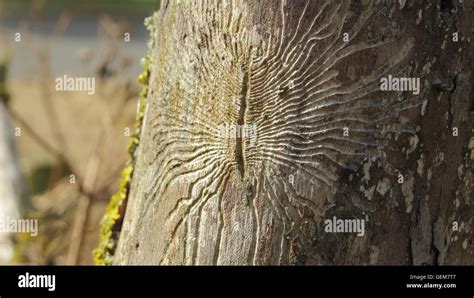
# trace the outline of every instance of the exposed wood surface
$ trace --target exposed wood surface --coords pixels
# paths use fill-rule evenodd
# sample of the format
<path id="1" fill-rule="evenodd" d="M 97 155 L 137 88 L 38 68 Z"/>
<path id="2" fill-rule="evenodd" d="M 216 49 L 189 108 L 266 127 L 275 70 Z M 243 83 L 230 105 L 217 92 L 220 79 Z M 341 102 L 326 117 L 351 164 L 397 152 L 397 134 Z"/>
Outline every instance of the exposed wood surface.
<path id="1" fill-rule="evenodd" d="M 237 1 L 164 1 L 155 22 L 157 30 L 147 107 L 125 219 L 115 259 L 116 264 L 416 264 L 473 264 L 473 140 L 473 77 L 474 49 L 472 44 L 474 3 L 454 1 Z M 333 217 L 366 219 L 365 235 L 325 233 L 324 221 Z M 387 76 L 421 78 L 421 93 L 380 91 L 380 79 Z M 455 31 L 460 39 L 453 41 Z M 459 229 L 453 230 L 454 221 Z"/>

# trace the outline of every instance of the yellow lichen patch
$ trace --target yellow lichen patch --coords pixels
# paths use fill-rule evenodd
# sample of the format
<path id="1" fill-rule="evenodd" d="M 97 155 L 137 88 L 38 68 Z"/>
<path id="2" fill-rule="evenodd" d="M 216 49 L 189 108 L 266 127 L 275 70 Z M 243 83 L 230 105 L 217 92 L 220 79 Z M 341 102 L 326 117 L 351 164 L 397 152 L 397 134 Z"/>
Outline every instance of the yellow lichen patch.
<path id="1" fill-rule="evenodd" d="M 128 151 L 129 159 L 125 168 L 122 172 L 122 177 L 118 191 L 113 195 L 107 209 L 104 217 L 101 222 L 100 242 L 98 246 L 93 252 L 93 256 L 95 264 L 100 265 L 112 265 L 113 261 L 113 254 L 117 245 L 118 235 L 120 232 L 122 220 L 124 213 L 125 206 L 130 187 L 130 182 L 133 174 L 134 158 L 135 152 L 139 142 L 140 131 L 142 123 L 144 111 L 146 104 L 146 97 L 148 86 L 149 71 L 147 69 L 139 78 L 140 82 L 144 85 L 139 104 L 137 115 L 137 121 L 135 127 L 135 131 L 128 146 Z"/>
<path id="2" fill-rule="evenodd" d="M 145 20 L 145 24 L 150 32 L 150 41 L 148 45 L 149 50 L 145 58 L 142 59 L 142 64 L 145 70 L 138 78 L 139 82 L 143 87 L 138 104 L 137 115 L 137 119 L 135 125 L 135 129 L 128 146 L 128 154 L 129 158 L 126 166 L 122 173 L 122 177 L 118 191 L 112 197 L 101 223 L 100 242 L 98 246 L 93 252 L 93 256 L 95 264 L 100 265 L 113 265 L 113 255 L 117 246 L 118 236 L 120 232 L 126 205 L 130 188 L 131 179 L 133 175 L 135 160 L 135 152 L 139 144 L 141 128 L 147 103 L 148 86 L 150 78 L 150 66 L 152 58 L 151 54 L 154 43 L 155 30 L 153 26 L 153 16 Z"/>
<path id="3" fill-rule="evenodd" d="M 100 245 L 93 251 L 94 260 L 97 265 L 108 265 L 113 263 L 113 257 L 112 253 L 116 246 L 116 237 L 112 237 L 114 233 L 118 232 L 116 229 L 117 223 L 123 215 L 123 207 L 124 201 L 128 195 L 129 185 L 133 170 L 133 166 L 129 165 L 122 171 L 122 179 L 120 183 L 119 189 L 116 194 L 114 194 L 107 208 L 106 213 L 101 223 Z"/>

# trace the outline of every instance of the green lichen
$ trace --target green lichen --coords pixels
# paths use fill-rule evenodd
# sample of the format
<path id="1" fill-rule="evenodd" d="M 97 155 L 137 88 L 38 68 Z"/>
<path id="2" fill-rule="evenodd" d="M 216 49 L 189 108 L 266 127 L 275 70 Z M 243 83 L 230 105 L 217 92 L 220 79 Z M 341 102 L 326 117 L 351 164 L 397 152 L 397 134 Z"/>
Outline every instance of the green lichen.
<path id="1" fill-rule="evenodd" d="M 123 217 L 130 188 L 131 179 L 133 175 L 135 160 L 135 153 L 139 143 L 140 131 L 143 119 L 144 111 L 146 104 L 147 83 L 146 85 L 145 83 L 139 101 L 139 106 L 135 130 L 131 137 L 128 147 L 128 160 L 126 166 L 122 172 L 122 176 L 118 190 L 112 197 L 106 210 L 106 212 L 101 222 L 100 237 L 100 243 L 93 253 L 94 261 L 97 265 L 112 265 L 113 261 L 113 255 L 115 251 L 123 220 Z M 149 72 L 147 69 L 145 73 Z"/>
<path id="2" fill-rule="evenodd" d="M 94 260 L 97 265 L 111 265 L 113 262 L 113 254 L 115 250 L 122 220 L 124 204 L 129 192 L 130 182 L 133 172 L 133 168 L 129 160 L 128 164 L 122 172 L 122 179 L 120 183 L 119 190 L 113 195 L 107 208 L 106 213 L 101 223 L 101 233 L 99 246 L 94 250 L 93 254 Z"/>
<path id="3" fill-rule="evenodd" d="M 142 64 L 144 68 L 144 72 L 139 76 L 138 80 L 143 86 L 138 105 L 137 119 L 135 125 L 135 130 L 131 137 L 128 147 L 128 160 L 126 166 L 122 172 L 122 178 L 117 192 L 112 197 L 106 210 L 106 212 L 101 222 L 100 237 L 100 242 L 97 248 L 93 252 L 93 256 L 95 264 L 100 265 L 112 265 L 114 260 L 114 255 L 122 225 L 126 206 L 134 170 L 136 155 L 136 150 L 139 144 L 141 130 L 145 109 L 147 102 L 146 98 L 148 93 L 148 88 L 150 76 L 150 67 L 153 59 L 152 57 L 154 46 L 155 34 L 156 30 L 154 25 L 156 14 L 145 19 L 145 25 L 150 33 L 150 39 L 148 43 L 148 53 L 142 60 Z"/>

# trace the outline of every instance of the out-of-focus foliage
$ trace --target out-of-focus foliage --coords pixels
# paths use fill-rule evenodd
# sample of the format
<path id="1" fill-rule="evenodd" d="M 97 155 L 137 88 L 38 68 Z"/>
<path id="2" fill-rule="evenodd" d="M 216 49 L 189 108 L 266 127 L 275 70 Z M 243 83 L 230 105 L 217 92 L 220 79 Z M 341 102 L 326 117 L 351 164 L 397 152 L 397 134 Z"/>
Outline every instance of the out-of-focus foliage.
<path id="1" fill-rule="evenodd" d="M 0 0 L 1 3 L 6 10 L 15 13 L 22 13 L 27 12 L 32 8 L 45 8 L 49 14 L 58 14 L 66 10 L 73 10 L 76 16 L 81 14 L 88 15 L 96 13 L 101 14 L 128 14 L 126 15 L 136 14 L 140 15 L 145 14 L 150 14 L 151 11 L 155 11 L 159 8 L 160 0 L 84 0 L 80 1 L 74 0 L 24 0 L 20 1 L 16 0 Z"/>

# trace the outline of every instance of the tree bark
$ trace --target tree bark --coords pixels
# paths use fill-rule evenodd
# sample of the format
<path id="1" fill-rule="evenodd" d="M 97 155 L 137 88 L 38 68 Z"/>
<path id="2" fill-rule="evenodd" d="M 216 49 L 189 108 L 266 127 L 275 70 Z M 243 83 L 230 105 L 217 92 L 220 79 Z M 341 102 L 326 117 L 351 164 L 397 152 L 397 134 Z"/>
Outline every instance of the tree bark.
<path id="1" fill-rule="evenodd" d="M 156 31 L 146 109 L 124 221 L 115 258 L 115 264 L 239 264 L 272 265 L 301 264 L 473 264 L 473 110 L 473 3 L 469 1 L 332 1 L 229 0 L 225 1 L 164 1 L 155 19 Z M 364 219 L 365 233 L 335 233 L 328 230 L 328 220 Z M 420 79 L 420 90 L 383 90 L 381 83 L 390 77 Z"/>

